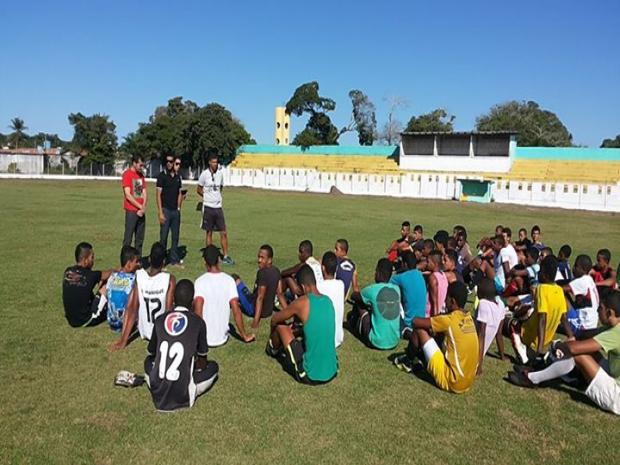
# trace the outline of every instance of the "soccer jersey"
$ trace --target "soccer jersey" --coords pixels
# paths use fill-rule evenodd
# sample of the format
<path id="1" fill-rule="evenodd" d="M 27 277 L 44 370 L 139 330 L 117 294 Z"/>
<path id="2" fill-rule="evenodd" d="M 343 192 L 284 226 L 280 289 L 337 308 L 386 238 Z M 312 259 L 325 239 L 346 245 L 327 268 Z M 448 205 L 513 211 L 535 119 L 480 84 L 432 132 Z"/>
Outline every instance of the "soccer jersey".
<path id="1" fill-rule="evenodd" d="M 151 277 L 146 270 L 141 269 L 136 272 L 136 282 L 137 286 L 139 303 L 138 318 L 138 328 L 140 335 L 143 339 L 150 339 L 153 331 L 153 325 L 158 316 L 166 312 L 166 298 L 170 280 L 170 274 L 166 272 L 161 272 Z"/>
<path id="2" fill-rule="evenodd" d="M 303 324 L 304 343 L 305 349 L 303 357 L 303 365 L 309 379 L 320 382 L 328 381 L 334 377 L 338 367 L 336 351 L 333 342 L 335 337 L 334 310 L 330 297 L 322 295 L 308 294 L 309 306 L 308 320 Z"/>
<path id="3" fill-rule="evenodd" d="M 354 262 L 348 258 L 338 258 L 338 265 L 335 276 L 338 280 L 342 281 L 344 285 L 345 296 L 348 296 L 352 285 L 354 275 L 356 274 L 356 266 Z"/>
<path id="4" fill-rule="evenodd" d="M 426 313 L 427 293 L 425 280 L 421 272 L 414 269 L 392 276 L 390 283 L 397 285 L 399 287 L 404 311 L 404 320 L 405 326 L 410 327 L 414 318 L 424 318 Z"/>
<path id="5" fill-rule="evenodd" d="M 576 329 L 593 329 L 597 327 L 598 323 L 598 315 L 599 297 L 598 290 L 592 277 L 587 274 L 575 279 L 569 283 L 570 288 L 575 297 L 574 308 L 577 313 L 568 320 Z"/>
<path id="6" fill-rule="evenodd" d="M 195 297 L 200 297 L 204 300 L 203 311 L 202 315 L 207 327 L 207 344 L 212 347 L 219 346 L 227 342 L 229 333 L 229 324 L 231 309 L 230 304 L 231 300 L 239 298 L 235 281 L 232 277 L 223 272 L 206 272 L 195 281 Z"/>
<path id="7" fill-rule="evenodd" d="M 113 272 L 107 282 L 106 287 L 107 309 L 107 319 L 111 329 L 118 332 L 122 330 L 123 319 L 128 300 L 135 281 L 135 273 L 120 272 Z"/>
<path id="8" fill-rule="evenodd" d="M 64 275 L 62 287 L 65 316 L 70 325 L 74 327 L 78 327 L 88 323 L 91 319 L 93 315 L 91 306 L 95 297 L 93 293 L 94 288 L 101 280 L 101 272 L 75 265 L 66 269 Z M 79 276 L 77 280 L 73 281 L 68 279 L 68 275 L 72 272 Z"/>
<path id="9" fill-rule="evenodd" d="M 533 287 L 538 285 L 538 278 L 540 270 L 540 264 L 536 263 L 526 268 L 527 273 L 530 287 Z"/>
<path id="10" fill-rule="evenodd" d="M 546 314 L 545 337 L 543 344 L 545 346 L 550 343 L 561 321 L 561 316 L 567 312 L 566 302 L 562 288 L 554 283 L 550 284 L 539 284 L 536 289 L 534 303 L 534 311 L 530 318 L 523 324 L 523 342 L 534 350 L 537 350 L 538 342 L 538 332 L 539 318 L 540 314 Z"/>
<path id="11" fill-rule="evenodd" d="M 344 315 L 344 300 L 345 298 L 344 285 L 342 281 L 335 279 L 327 279 L 322 282 L 317 284 L 317 288 L 320 293 L 329 297 L 333 305 L 335 313 L 335 346 L 337 347 L 341 345 L 344 337 L 343 324 L 342 326 Z"/>
<path id="12" fill-rule="evenodd" d="M 149 374 L 149 385 L 154 404 L 158 410 L 169 411 L 192 406 L 196 398 L 196 386 L 193 379 L 195 356 L 206 356 L 208 349 L 206 342 L 206 327 L 204 322 L 195 314 L 182 307 L 176 307 L 173 311 L 159 316 L 155 321 L 152 336 L 148 345 L 148 356 L 154 358 L 154 365 Z"/>
<path id="13" fill-rule="evenodd" d="M 443 350 L 449 370 L 447 380 L 449 389 L 455 392 L 463 392 L 469 389 L 474 381 L 478 364 L 478 353 L 479 349 L 477 333 L 471 315 L 461 310 L 456 310 L 444 315 L 438 315 L 431 318 L 431 327 L 435 334 L 445 333 Z"/>
<path id="14" fill-rule="evenodd" d="M 367 286 L 361 290 L 361 295 L 364 303 L 370 306 L 371 310 L 371 327 L 369 338 L 373 346 L 379 349 L 392 349 L 398 344 L 400 337 L 400 318 L 402 310 L 400 299 L 400 291 L 397 285 L 386 283 L 377 283 Z"/>
<path id="15" fill-rule="evenodd" d="M 614 379 L 615 377 L 617 383 L 620 383 L 620 324 L 619 324 L 606 330 L 593 337 L 606 353 L 608 357 L 609 369 L 609 373 Z"/>

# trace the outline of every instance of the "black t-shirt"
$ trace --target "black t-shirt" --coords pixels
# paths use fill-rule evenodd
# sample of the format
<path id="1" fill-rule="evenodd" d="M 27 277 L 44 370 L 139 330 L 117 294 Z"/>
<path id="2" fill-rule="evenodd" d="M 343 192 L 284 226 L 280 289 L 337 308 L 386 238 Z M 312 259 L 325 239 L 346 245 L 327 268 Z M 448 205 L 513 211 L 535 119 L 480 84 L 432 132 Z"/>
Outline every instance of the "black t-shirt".
<path id="1" fill-rule="evenodd" d="M 532 248 L 532 241 L 531 243 L 530 239 L 526 238 L 525 240 L 521 241 L 517 241 L 516 240 L 515 245 L 519 247 L 524 247 L 526 252 L 531 246 Z"/>
<path id="2" fill-rule="evenodd" d="M 157 178 L 156 187 L 162 189 L 162 207 L 171 210 L 176 210 L 178 207 L 178 196 L 182 186 L 181 178 L 177 173 L 175 176 L 171 176 L 167 171 L 161 171 Z"/>
<path id="3" fill-rule="evenodd" d="M 63 276 L 63 282 L 62 286 L 63 294 L 63 303 L 65 312 L 65 316 L 70 325 L 76 327 L 84 325 L 90 320 L 93 313 L 91 307 L 94 297 L 93 290 L 97 284 L 101 281 L 101 272 L 74 265 L 66 269 Z M 74 282 L 68 279 L 67 274 L 71 271 L 80 275 L 78 280 Z"/>
<path id="4" fill-rule="evenodd" d="M 169 411 L 192 406 L 196 397 L 196 390 L 193 379 L 194 356 L 205 356 L 208 350 L 206 334 L 206 325 L 203 319 L 181 307 L 177 307 L 174 311 L 159 316 L 155 321 L 152 336 L 148 345 L 149 357 L 154 357 L 154 364 L 149 376 L 150 391 L 156 408 L 163 411 Z"/>
<path id="5" fill-rule="evenodd" d="M 261 314 L 261 318 L 265 318 L 271 316 L 274 308 L 277 289 L 278 284 L 281 278 L 280 270 L 274 266 L 269 267 L 257 270 L 255 285 L 253 292 L 256 300 L 259 286 L 265 286 L 266 288 Z"/>

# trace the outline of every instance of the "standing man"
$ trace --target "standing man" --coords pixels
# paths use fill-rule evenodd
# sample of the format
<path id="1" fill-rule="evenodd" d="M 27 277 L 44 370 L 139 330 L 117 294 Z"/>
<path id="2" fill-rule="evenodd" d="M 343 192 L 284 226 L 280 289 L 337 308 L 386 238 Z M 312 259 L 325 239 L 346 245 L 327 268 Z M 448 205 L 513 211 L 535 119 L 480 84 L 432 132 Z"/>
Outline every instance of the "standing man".
<path id="1" fill-rule="evenodd" d="M 164 171 L 160 172 L 157 178 L 156 189 L 156 197 L 160 227 L 160 241 L 167 249 L 167 244 L 168 232 L 171 231 L 172 239 L 171 248 L 167 258 L 170 265 L 181 265 L 178 249 L 181 209 L 183 198 L 181 191 L 182 185 L 181 177 L 178 172 L 180 168 L 180 159 L 176 158 L 168 154 L 165 158 L 165 167 Z"/>
<path id="2" fill-rule="evenodd" d="M 206 232 L 206 246 L 212 245 L 213 241 L 213 231 L 218 231 L 220 235 L 221 246 L 224 257 L 221 262 L 228 265 L 234 265 L 234 261 L 228 254 L 228 241 L 225 220 L 222 208 L 223 172 L 219 167 L 219 162 L 217 153 L 211 153 L 208 157 L 208 168 L 202 172 L 198 180 L 197 193 L 203 197 L 203 218 L 202 227 Z"/>
<path id="3" fill-rule="evenodd" d="M 145 233 L 145 212 L 147 201 L 146 181 L 142 171 L 144 167 L 144 160 L 142 156 L 134 154 L 131 160 L 131 167 L 124 172 L 122 176 L 122 186 L 124 194 L 125 226 L 123 245 L 128 246 L 132 245 L 132 240 L 135 235 L 135 247 L 141 257 Z"/>

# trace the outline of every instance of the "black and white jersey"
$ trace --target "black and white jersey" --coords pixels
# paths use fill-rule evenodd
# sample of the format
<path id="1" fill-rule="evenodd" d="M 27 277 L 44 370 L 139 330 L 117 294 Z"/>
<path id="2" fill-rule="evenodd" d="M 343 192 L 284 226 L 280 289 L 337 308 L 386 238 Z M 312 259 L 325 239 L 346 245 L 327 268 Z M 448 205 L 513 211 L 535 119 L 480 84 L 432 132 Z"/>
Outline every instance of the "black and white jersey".
<path id="1" fill-rule="evenodd" d="M 143 339 L 150 339 L 153 330 L 153 326 L 155 319 L 166 311 L 166 298 L 170 280 L 170 274 L 163 271 L 151 277 L 146 270 L 142 269 L 136 272 L 136 279 L 139 303 L 138 318 L 138 328 L 140 335 Z"/>
<path id="2" fill-rule="evenodd" d="M 196 385 L 193 378 L 195 356 L 206 356 L 208 349 L 206 339 L 206 325 L 200 317 L 183 307 L 176 307 L 173 311 L 160 316 L 155 320 L 152 336 L 148 345 L 149 357 L 154 358 L 154 364 L 148 376 L 150 389 L 155 406 L 158 410 L 169 411 L 193 406 L 196 396 Z"/>

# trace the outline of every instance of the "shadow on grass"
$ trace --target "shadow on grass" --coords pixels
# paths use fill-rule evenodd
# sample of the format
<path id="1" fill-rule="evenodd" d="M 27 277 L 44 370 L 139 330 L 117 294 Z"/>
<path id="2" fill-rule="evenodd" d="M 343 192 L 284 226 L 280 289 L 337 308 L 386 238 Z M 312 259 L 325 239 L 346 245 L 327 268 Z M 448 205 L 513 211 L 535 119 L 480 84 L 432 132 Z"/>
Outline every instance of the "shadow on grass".
<path id="1" fill-rule="evenodd" d="M 416 377 L 416 378 L 433 386 L 436 387 L 435 381 L 430 374 L 422 365 L 418 365 L 409 375 Z M 406 354 L 406 352 L 396 352 L 389 355 L 386 359 L 393 365 L 396 358 Z M 402 372 L 406 374 L 408 373 Z"/>

